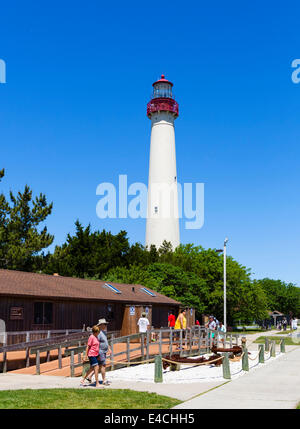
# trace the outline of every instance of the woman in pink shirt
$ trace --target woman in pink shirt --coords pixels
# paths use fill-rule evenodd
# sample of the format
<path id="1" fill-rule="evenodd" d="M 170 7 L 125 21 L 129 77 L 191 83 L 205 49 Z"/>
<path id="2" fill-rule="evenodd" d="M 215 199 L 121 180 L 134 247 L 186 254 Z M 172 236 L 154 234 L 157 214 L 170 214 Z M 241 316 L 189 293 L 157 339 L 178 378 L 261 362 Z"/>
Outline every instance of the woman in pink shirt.
<path id="1" fill-rule="evenodd" d="M 99 383 L 98 374 L 99 376 L 99 364 L 98 360 L 99 356 L 99 339 L 98 341 L 99 328 L 96 324 L 92 329 L 92 335 L 89 337 L 85 354 L 84 361 L 86 361 L 88 356 L 88 358 L 90 363 L 90 368 L 82 379 L 81 384 L 83 385 L 87 377 L 94 371 L 96 383 L 96 387 L 101 387 Z"/>

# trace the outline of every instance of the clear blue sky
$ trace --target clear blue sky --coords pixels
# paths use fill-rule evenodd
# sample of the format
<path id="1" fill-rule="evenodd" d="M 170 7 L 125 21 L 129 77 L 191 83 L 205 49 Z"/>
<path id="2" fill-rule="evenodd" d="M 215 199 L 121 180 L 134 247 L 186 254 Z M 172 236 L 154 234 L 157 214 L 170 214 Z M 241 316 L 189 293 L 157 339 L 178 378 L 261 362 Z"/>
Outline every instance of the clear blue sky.
<path id="1" fill-rule="evenodd" d="M 49 231 L 55 235 L 55 244 L 62 244 L 68 232 L 74 232 L 74 222 L 78 217 L 85 226 L 90 222 L 93 228 L 110 230 L 115 234 L 121 229 L 127 229 L 131 242 L 144 242 L 146 220 L 99 220 L 94 209 L 99 198 L 95 192 L 98 184 L 106 181 L 116 183 L 119 174 L 128 174 L 129 183 L 140 181 L 147 184 L 150 136 L 150 122 L 146 116 L 146 104 L 149 100 L 153 81 L 163 73 L 174 83 L 174 90 L 180 109 L 180 115 L 176 122 L 176 141 L 178 176 L 179 182 L 205 182 L 205 225 L 197 231 L 181 229 L 181 242 L 221 248 L 225 236 L 229 236 L 228 253 L 253 271 L 253 276 L 258 278 L 266 276 L 300 284 L 299 262 L 300 246 L 299 226 L 300 86 L 291 81 L 291 60 L 300 58 L 299 3 L 295 1 L 283 2 L 265 1 L 163 2 L 53 1 L 13 1 L 2 4 L 0 18 L 0 57 L 7 63 L 7 83 L 0 85 L 0 167 L 6 168 L 6 176 L 0 187 L 6 194 L 9 189 L 16 191 L 29 184 L 36 194 L 42 192 L 54 203 L 53 214 L 46 220 Z"/>

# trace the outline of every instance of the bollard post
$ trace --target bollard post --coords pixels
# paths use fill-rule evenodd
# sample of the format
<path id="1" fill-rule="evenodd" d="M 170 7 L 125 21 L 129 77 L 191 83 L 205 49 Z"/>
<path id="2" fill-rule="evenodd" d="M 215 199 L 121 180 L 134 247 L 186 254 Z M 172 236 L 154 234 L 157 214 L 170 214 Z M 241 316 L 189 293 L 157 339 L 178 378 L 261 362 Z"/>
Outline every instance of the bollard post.
<path id="1" fill-rule="evenodd" d="M 163 382 L 162 365 L 162 356 L 160 355 L 156 355 L 155 358 L 154 376 L 154 381 L 155 383 L 159 383 Z"/>
<path id="2" fill-rule="evenodd" d="M 272 341 L 271 344 L 270 357 L 276 357 L 275 342 L 276 341 Z"/>
<path id="3" fill-rule="evenodd" d="M 244 353 L 242 359 L 242 370 L 247 371 L 249 371 L 249 366 L 248 351 L 246 347 L 245 347 L 243 351 Z"/>
<path id="4" fill-rule="evenodd" d="M 268 337 L 265 337 L 265 350 L 267 353 L 270 349 L 270 343 Z"/>
<path id="5" fill-rule="evenodd" d="M 223 353 L 224 358 L 222 360 L 223 378 L 226 379 L 231 379 L 230 368 L 229 357 L 229 353 Z"/>
<path id="6" fill-rule="evenodd" d="M 265 362 L 264 357 L 264 344 L 259 344 L 259 363 L 263 363 Z"/>
<path id="7" fill-rule="evenodd" d="M 280 344 L 280 351 L 281 353 L 285 353 L 285 340 L 286 339 L 282 338 Z"/>

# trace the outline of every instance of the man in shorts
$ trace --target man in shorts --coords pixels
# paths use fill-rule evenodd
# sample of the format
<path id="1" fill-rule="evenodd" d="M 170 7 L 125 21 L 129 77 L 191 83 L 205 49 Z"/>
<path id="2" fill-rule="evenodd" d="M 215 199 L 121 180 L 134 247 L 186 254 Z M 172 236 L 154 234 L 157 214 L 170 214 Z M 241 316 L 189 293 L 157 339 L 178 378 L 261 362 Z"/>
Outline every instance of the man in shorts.
<path id="1" fill-rule="evenodd" d="M 109 385 L 110 383 L 106 379 L 106 359 L 107 355 L 111 353 L 106 334 L 107 324 L 109 323 L 103 318 L 101 319 L 99 319 L 97 326 L 98 326 L 100 331 L 98 336 L 99 346 L 99 355 L 98 357 L 99 367 L 103 382 L 102 385 Z"/>

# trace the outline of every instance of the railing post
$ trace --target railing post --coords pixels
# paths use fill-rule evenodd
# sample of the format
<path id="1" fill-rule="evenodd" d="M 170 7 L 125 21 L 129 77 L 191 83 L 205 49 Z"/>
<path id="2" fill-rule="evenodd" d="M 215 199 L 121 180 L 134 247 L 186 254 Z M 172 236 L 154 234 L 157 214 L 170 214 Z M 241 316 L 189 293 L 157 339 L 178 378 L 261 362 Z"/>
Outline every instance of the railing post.
<path id="1" fill-rule="evenodd" d="M 61 345 L 59 345 L 58 350 L 58 366 L 60 370 L 62 367 L 62 349 Z"/>
<path id="2" fill-rule="evenodd" d="M 146 359 L 149 360 L 149 347 L 151 336 L 151 334 L 150 330 L 147 330 L 146 345 Z"/>
<path id="3" fill-rule="evenodd" d="M 49 329 L 47 332 L 47 338 L 48 340 L 51 336 L 51 332 Z"/>
<path id="4" fill-rule="evenodd" d="M 198 328 L 198 351 L 200 355 L 201 345 L 201 329 L 199 325 Z"/>
<path id="5" fill-rule="evenodd" d="M 30 340 L 30 333 L 28 330 L 26 333 L 26 342 L 29 342 Z"/>
<path id="6" fill-rule="evenodd" d="M 264 344 L 259 344 L 259 363 L 263 363 L 265 362 L 264 355 Z"/>
<path id="7" fill-rule="evenodd" d="M 242 370 L 247 371 L 249 371 L 249 363 L 248 354 L 248 350 L 246 347 L 243 349 L 242 364 Z"/>
<path id="8" fill-rule="evenodd" d="M 7 354 L 6 350 L 4 351 L 3 352 L 3 367 L 2 372 L 5 373 L 7 372 Z"/>
<path id="9" fill-rule="evenodd" d="M 126 351 L 127 355 L 127 367 L 131 365 L 129 365 L 130 359 L 130 339 L 131 338 L 127 337 L 127 347 Z"/>
<path id="10" fill-rule="evenodd" d="M 233 343 L 232 338 L 232 334 L 230 334 L 230 348 L 232 348 Z"/>
<path id="11" fill-rule="evenodd" d="M 154 375 L 154 381 L 155 383 L 159 383 L 163 382 L 162 367 L 162 356 L 160 355 L 156 355 L 155 358 Z"/>
<path id="12" fill-rule="evenodd" d="M 285 353 L 285 340 L 286 339 L 282 338 L 280 344 L 280 351 L 281 353 Z"/>
<path id="13" fill-rule="evenodd" d="M 172 356 L 173 346 L 173 331 L 171 327 L 170 326 L 169 341 L 169 353 L 170 357 Z"/>
<path id="14" fill-rule="evenodd" d="M 159 354 L 162 355 L 162 332 L 160 329 L 159 334 Z"/>
<path id="15" fill-rule="evenodd" d="M 183 353 L 182 354 L 183 348 L 183 332 L 181 328 L 180 331 L 180 346 L 179 344 L 180 350 L 180 357 L 181 357 Z"/>
<path id="16" fill-rule="evenodd" d="M 30 360 L 29 351 L 29 347 L 26 347 L 26 367 L 29 367 L 30 365 Z"/>
<path id="17" fill-rule="evenodd" d="M 40 375 L 40 350 L 38 349 L 36 353 L 36 375 Z"/>
<path id="18" fill-rule="evenodd" d="M 226 379 L 231 379 L 230 368 L 229 357 L 229 353 L 223 353 L 222 365 L 223 373 L 223 378 Z"/>
<path id="19" fill-rule="evenodd" d="M 70 361 L 70 376 L 73 377 L 74 377 L 74 352 L 75 351 L 71 350 Z"/>
<path id="20" fill-rule="evenodd" d="M 111 369 L 114 370 L 114 339 L 112 335 L 111 343 L 110 348 L 111 346 Z"/>
<path id="21" fill-rule="evenodd" d="M 141 352 L 142 360 L 144 360 L 144 343 L 145 335 L 143 332 L 141 335 Z"/>

